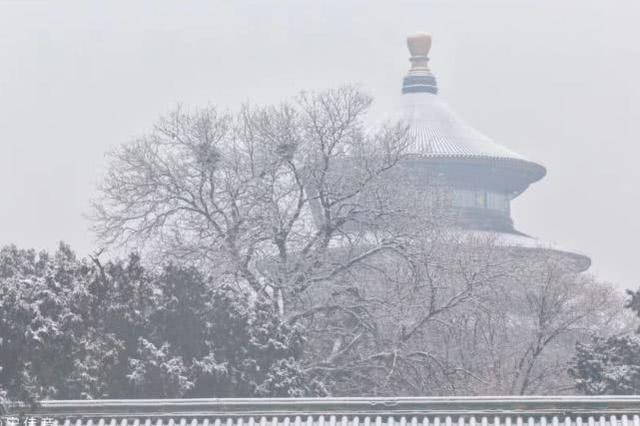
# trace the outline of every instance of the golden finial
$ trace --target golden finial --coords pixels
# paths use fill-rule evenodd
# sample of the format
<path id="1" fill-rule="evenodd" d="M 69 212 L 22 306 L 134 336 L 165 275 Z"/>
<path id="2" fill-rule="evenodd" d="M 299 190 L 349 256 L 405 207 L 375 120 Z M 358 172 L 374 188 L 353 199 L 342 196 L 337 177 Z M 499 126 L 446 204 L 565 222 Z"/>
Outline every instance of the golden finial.
<path id="1" fill-rule="evenodd" d="M 411 70 L 428 70 L 428 57 L 432 41 L 431 35 L 426 33 L 419 33 L 409 36 L 407 39 L 407 45 L 411 54 L 410 61 L 412 65 Z"/>

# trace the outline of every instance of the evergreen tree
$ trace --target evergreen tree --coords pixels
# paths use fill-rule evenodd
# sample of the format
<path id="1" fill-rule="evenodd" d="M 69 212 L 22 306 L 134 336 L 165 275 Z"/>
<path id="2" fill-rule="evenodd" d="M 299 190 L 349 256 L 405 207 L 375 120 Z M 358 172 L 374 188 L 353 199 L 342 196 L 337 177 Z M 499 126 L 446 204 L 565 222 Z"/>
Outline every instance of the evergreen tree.
<path id="1" fill-rule="evenodd" d="M 271 304 L 253 301 L 246 293 L 228 286 L 222 286 L 193 269 L 170 265 L 157 273 L 144 269 L 137 255 L 103 264 L 97 259 L 78 259 L 68 246 L 62 244 L 53 255 L 8 246 L 0 250 L 0 399 L 31 402 L 43 399 L 101 398 L 301 396 L 324 394 L 323 386 L 307 377 L 301 365 L 304 340 L 301 330 L 284 324 Z"/>
<path id="2" fill-rule="evenodd" d="M 578 343 L 569 373 L 575 380 L 577 389 L 589 395 L 628 395 L 640 393 L 640 337 L 638 328 L 636 335 L 614 336 L 606 338 L 596 337 L 589 343 Z M 627 290 L 630 297 L 626 307 L 640 317 L 640 290 L 635 292 Z"/>
<path id="3" fill-rule="evenodd" d="M 85 351 L 87 330 L 86 317 L 81 310 L 90 299 L 87 283 L 91 274 L 90 267 L 85 263 L 77 260 L 74 254 L 68 246 L 62 244 L 53 256 L 45 252 L 37 253 L 32 250 L 21 250 L 11 245 L 0 250 L 0 359 L 2 363 L 0 373 L 0 386 L 5 397 L 30 402 L 44 398 L 54 398 L 66 392 L 67 378 L 74 373 L 76 360 Z"/>

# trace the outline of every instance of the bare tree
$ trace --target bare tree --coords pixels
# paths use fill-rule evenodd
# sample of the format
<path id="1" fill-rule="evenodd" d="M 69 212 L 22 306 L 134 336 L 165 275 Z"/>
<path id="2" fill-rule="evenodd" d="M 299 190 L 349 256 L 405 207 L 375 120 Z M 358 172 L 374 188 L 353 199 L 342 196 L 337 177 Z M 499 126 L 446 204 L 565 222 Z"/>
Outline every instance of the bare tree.
<path id="1" fill-rule="evenodd" d="M 238 114 L 222 113 L 210 107 L 189 114 L 179 109 L 159 121 L 151 133 L 112 152 L 109 172 L 101 187 L 101 198 L 95 202 L 95 229 L 102 243 L 151 244 L 165 256 L 196 261 L 220 268 L 220 273 L 250 287 L 257 295 L 281 301 L 300 293 L 317 284 L 331 279 L 372 255 L 394 246 L 391 236 L 367 240 L 363 249 L 345 251 L 339 259 L 330 255 L 332 241 L 348 234 L 341 244 L 355 244 L 358 239 L 353 230 L 373 217 L 383 217 L 388 213 L 384 204 L 364 206 L 361 194 L 372 191 L 382 175 L 395 166 L 401 158 L 407 139 L 406 129 L 400 125 L 384 126 L 374 131 L 366 131 L 362 122 L 372 100 L 354 88 L 346 87 L 317 94 L 302 94 L 293 102 L 267 107 L 244 107 Z"/>
<path id="2" fill-rule="evenodd" d="M 300 313 L 307 321 L 314 345 L 309 357 L 309 368 L 324 373 L 336 392 L 342 394 L 409 395 L 530 394 L 572 392 L 572 383 L 567 373 L 568 364 L 577 341 L 588 340 L 592 335 L 619 331 L 628 324 L 621 316 L 622 299 L 614 289 L 588 275 L 577 274 L 568 262 L 555 252 L 522 250 L 497 245 L 491 238 L 473 238 L 464 232 L 445 228 L 415 226 L 415 236 L 399 250 L 367 259 L 340 280 L 327 285 L 325 294 L 313 294 L 316 305 Z"/>
<path id="3" fill-rule="evenodd" d="M 297 315 L 290 317 L 291 321 L 304 320 L 313 342 L 309 355 L 309 369 L 325 375 L 325 380 L 334 384 L 334 392 L 341 394 L 404 395 L 455 394 L 462 377 L 474 377 L 474 372 L 463 368 L 457 360 L 433 345 L 436 333 L 453 318 L 466 310 L 503 274 L 502 255 L 491 238 L 471 238 L 463 232 L 417 223 L 403 223 L 412 230 L 412 237 L 404 241 L 400 248 L 373 256 L 362 262 L 338 280 L 328 283 L 320 293 L 309 292 L 307 303 L 301 305 Z"/>
<path id="4" fill-rule="evenodd" d="M 515 394 L 535 393 L 540 391 L 557 392 L 568 385 L 567 365 L 568 357 L 575 346 L 576 341 L 613 326 L 621 311 L 622 300 L 612 287 L 596 281 L 593 277 L 574 273 L 569 267 L 549 254 L 542 253 L 530 263 L 530 267 L 515 275 L 512 280 L 515 294 L 511 299 L 511 315 L 514 319 L 519 316 L 522 320 L 519 330 L 522 336 L 519 354 L 515 359 L 510 393 Z"/>
<path id="5" fill-rule="evenodd" d="M 461 392 L 471 394 L 526 394 L 567 392 L 573 388 L 567 373 L 568 364 L 577 341 L 587 340 L 596 333 L 607 333 L 623 328 L 627 322 L 621 316 L 622 299 L 611 286 L 599 282 L 589 275 L 576 274 L 570 264 L 553 252 L 535 251 L 520 255 L 511 255 L 504 265 L 503 274 L 461 312 L 457 312 L 445 329 L 437 330 L 432 336 L 449 356 L 452 363 L 474 373 L 479 380 L 464 380 L 459 383 Z"/>

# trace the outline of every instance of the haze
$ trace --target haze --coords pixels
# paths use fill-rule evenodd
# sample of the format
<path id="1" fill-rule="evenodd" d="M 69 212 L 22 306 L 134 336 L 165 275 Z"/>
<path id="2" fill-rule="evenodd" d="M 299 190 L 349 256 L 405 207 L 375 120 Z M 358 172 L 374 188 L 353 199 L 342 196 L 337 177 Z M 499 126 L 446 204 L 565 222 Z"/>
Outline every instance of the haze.
<path id="1" fill-rule="evenodd" d="M 431 1 L 262 1 L 153 1 L 141 2 L 0 2 L 0 244 L 52 249 L 63 239 L 84 256 L 96 247 L 84 216 L 105 167 L 104 152 L 147 131 L 158 117 L 180 103 L 189 106 L 212 104 L 233 109 L 243 102 L 274 103 L 303 91 L 356 83 L 376 97 L 374 116 L 384 118 L 397 108 L 402 78 L 409 67 L 405 37 L 419 30 L 434 34 L 430 65 L 439 82 L 441 96 L 472 125 L 509 148 L 545 165 L 549 174 L 515 201 L 513 215 L 517 228 L 532 235 L 590 255 L 594 263 L 590 271 L 622 288 L 638 288 L 637 258 L 640 223 L 638 148 L 640 113 L 640 25 L 640 3 L 636 1 L 535 0 Z"/>

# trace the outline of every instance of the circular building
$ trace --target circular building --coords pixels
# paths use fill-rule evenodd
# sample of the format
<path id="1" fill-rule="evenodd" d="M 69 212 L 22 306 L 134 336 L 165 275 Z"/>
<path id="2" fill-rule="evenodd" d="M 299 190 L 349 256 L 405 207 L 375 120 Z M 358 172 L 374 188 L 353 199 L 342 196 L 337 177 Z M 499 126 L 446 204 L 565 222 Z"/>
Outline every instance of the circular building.
<path id="1" fill-rule="evenodd" d="M 460 119 L 438 94 L 437 82 L 428 65 L 431 36 L 427 34 L 416 34 L 408 38 L 411 67 L 403 81 L 401 118 L 409 127 L 412 143 L 408 148 L 405 166 L 418 175 L 428 174 L 436 178 L 440 186 L 446 188 L 448 208 L 452 211 L 453 225 L 471 235 L 490 235 L 500 245 L 518 250 L 549 250 L 570 261 L 578 272 L 589 268 L 591 261 L 587 256 L 540 241 L 516 230 L 511 217 L 510 202 L 520 195 L 533 183 L 543 178 L 546 173 L 546 168 L 498 144 Z"/>

